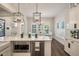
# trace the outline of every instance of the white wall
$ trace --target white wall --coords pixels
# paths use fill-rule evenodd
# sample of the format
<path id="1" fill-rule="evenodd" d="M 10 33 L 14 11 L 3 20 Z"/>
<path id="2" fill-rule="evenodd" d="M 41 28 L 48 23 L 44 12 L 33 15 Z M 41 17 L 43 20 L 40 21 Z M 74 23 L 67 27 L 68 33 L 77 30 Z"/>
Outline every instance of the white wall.
<path id="1" fill-rule="evenodd" d="M 24 17 L 24 33 L 26 37 L 28 30 L 27 32 L 27 28 L 28 24 L 27 25 L 28 21 L 27 23 L 27 17 Z"/>
<path id="2" fill-rule="evenodd" d="M 55 31 L 54 29 L 55 34 L 54 38 L 60 42 L 60 43 L 64 45 L 65 40 L 66 38 L 66 34 L 65 36 L 66 32 L 66 25 L 68 21 L 66 20 L 69 20 L 69 14 L 68 9 L 65 9 L 62 11 L 55 17 L 54 22 L 54 27 Z M 61 23 L 59 22 L 64 21 L 64 29 L 60 28 L 57 28 L 57 23 Z"/>

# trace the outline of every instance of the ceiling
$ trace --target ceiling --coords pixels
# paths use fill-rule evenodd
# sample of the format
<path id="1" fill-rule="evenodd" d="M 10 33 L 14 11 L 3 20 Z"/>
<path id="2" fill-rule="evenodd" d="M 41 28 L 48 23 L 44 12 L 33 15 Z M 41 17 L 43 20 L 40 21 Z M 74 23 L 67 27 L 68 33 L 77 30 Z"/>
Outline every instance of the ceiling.
<path id="1" fill-rule="evenodd" d="M 0 5 L 0 16 L 6 14 L 10 14 L 10 12 L 4 8 L 2 8 L 4 7 Z"/>
<path id="2" fill-rule="evenodd" d="M 69 6 L 68 5 L 67 3 L 39 3 L 38 6 L 38 11 L 41 12 L 41 16 L 44 17 L 53 17 L 57 15 L 57 14 Z M 31 17 L 33 16 L 33 12 L 36 11 L 36 4 L 34 3 L 20 3 L 20 10 L 22 14 L 23 12 L 24 16 Z M 16 3 L 10 3 L 10 4 L 16 11 L 17 13 L 18 9 L 18 4 Z"/>

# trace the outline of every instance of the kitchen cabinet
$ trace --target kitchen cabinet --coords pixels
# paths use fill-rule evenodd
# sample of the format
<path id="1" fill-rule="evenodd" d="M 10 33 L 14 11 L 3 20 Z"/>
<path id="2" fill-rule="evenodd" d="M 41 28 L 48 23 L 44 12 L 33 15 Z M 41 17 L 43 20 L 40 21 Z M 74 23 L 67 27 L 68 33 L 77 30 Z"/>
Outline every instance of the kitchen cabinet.
<path id="1" fill-rule="evenodd" d="M 48 36 L 49 34 L 49 25 L 45 24 L 41 24 L 41 25 L 37 23 L 33 23 L 32 26 L 32 31 L 31 29 L 33 37 L 35 34 Z"/>
<path id="2" fill-rule="evenodd" d="M 34 56 L 44 56 L 44 41 L 39 42 L 41 41 L 32 41 L 31 44 L 31 55 Z"/>
<path id="3" fill-rule="evenodd" d="M 24 41 L 25 40 L 21 41 L 11 41 L 13 42 L 12 45 L 13 50 L 12 48 L 13 51 L 13 55 L 14 53 L 15 55 L 21 53 L 25 52 L 26 50 L 26 53 L 30 53 L 31 56 L 51 56 L 51 42 L 53 41 L 49 40 L 45 40 L 47 41 L 40 39 L 42 40 L 34 39 L 36 40 Z M 18 45 L 18 44 L 23 45 L 23 44 L 29 45 L 29 49 L 27 49 L 27 48 L 23 50 L 23 49 L 18 50 L 13 48 Z M 22 42 L 23 42 L 23 43 L 22 44 Z M 24 43 L 24 42 L 25 42 L 26 43 Z M 19 48 L 20 48 L 20 47 L 19 46 Z M 21 54 L 21 55 L 22 55 L 23 54 Z"/>
<path id="4" fill-rule="evenodd" d="M 1 37 L 5 36 L 5 20 L 4 19 L 0 19 L 0 37 Z"/>
<path id="5" fill-rule="evenodd" d="M 79 56 L 79 42 L 73 41 L 66 41 L 65 44 L 65 50 L 69 55 L 74 56 Z"/>
<path id="6" fill-rule="evenodd" d="M 6 42 L 0 42 L 1 43 L 0 46 L 0 56 L 11 56 L 12 54 L 11 44 L 12 43 L 8 42 L 4 41 Z"/>
<path id="7" fill-rule="evenodd" d="M 64 50 L 69 54 L 71 53 L 71 46 L 70 42 L 66 41 L 65 42 L 65 46 Z M 70 44 L 70 48 L 69 46 Z"/>
<path id="8" fill-rule="evenodd" d="M 51 51 L 52 53 L 51 49 L 51 45 L 52 41 L 45 41 L 44 44 L 44 55 L 47 56 L 51 56 Z"/>
<path id="9" fill-rule="evenodd" d="M 72 51 L 71 55 L 75 56 L 79 56 L 79 42 L 75 42 L 75 40 L 71 45 L 71 53 Z"/>
<path id="10" fill-rule="evenodd" d="M 12 48 L 8 47 L 6 48 L 2 51 L 0 52 L 0 56 L 11 56 L 11 49 Z"/>
<path id="11" fill-rule="evenodd" d="M 77 28 L 79 28 L 79 19 L 78 21 L 79 17 L 79 6 L 75 7 L 74 7 L 69 10 L 69 20 L 68 21 L 69 25 L 69 29 L 74 29 L 74 24 L 77 24 Z"/>
<path id="12" fill-rule="evenodd" d="M 68 25 L 66 29 L 66 39 L 68 40 L 65 40 L 65 48 L 64 49 L 69 55 L 74 56 L 79 56 L 79 42 L 78 37 L 79 35 L 78 34 L 79 22 L 78 18 L 79 20 L 79 6 L 71 8 L 70 7 L 69 14 L 69 19 L 67 23 L 68 23 Z M 74 34 L 74 32 L 75 32 L 75 33 Z"/>

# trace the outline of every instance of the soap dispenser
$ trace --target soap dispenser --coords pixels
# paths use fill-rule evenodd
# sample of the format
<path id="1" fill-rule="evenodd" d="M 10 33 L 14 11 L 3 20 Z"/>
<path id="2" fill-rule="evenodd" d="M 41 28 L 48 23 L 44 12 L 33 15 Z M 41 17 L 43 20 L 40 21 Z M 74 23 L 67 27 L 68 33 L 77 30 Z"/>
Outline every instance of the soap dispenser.
<path id="1" fill-rule="evenodd" d="M 35 38 L 38 38 L 37 34 L 35 34 Z"/>
<path id="2" fill-rule="evenodd" d="M 28 38 L 31 38 L 31 33 L 29 31 Z"/>

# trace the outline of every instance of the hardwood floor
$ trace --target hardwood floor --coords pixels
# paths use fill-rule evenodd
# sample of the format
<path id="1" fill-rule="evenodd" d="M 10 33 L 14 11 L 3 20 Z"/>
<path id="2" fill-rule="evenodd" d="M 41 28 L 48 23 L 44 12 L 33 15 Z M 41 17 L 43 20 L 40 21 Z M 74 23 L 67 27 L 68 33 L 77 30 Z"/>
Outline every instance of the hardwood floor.
<path id="1" fill-rule="evenodd" d="M 67 54 L 64 50 L 64 46 L 56 40 L 54 38 L 52 41 L 52 56 L 69 56 L 69 54 Z"/>

